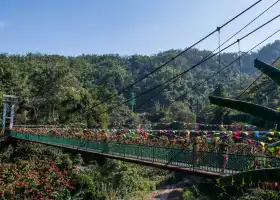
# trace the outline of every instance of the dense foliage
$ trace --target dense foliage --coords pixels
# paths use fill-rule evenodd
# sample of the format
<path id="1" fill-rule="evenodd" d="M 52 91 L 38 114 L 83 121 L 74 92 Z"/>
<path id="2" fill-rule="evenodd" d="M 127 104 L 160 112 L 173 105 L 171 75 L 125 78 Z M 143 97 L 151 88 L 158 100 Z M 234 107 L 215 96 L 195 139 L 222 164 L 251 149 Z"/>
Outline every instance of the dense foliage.
<path id="1" fill-rule="evenodd" d="M 40 199 L 38 198 L 52 199 L 56 198 L 60 193 L 66 192 L 72 189 L 71 183 L 69 179 L 69 175 L 67 170 L 61 171 L 56 167 L 56 163 L 51 161 L 38 161 L 20 161 L 15 164 L 2 164 L 0 167 L 0 197 L 4 197 L 8 199 L 12 199 L 28 197 L 31 199 Z"/>
<path id="2" fill-rule="evenodd" d="M 90 164 L 85 165 L 80 155 L 67 154 L 58 149 L 41 145 L 24 143 L 20 143 L 15 149 L 11 146 L 6 147 L 1 144 L 2 152 L 0 155 L 0 199 L 58 199 L 65 200 L 71 197 L 76 200 L 81 199 L 135 199 L 140 198 L 147 193 L 155 189 L 156 184 L 163 180 L 164 177 L 167 173 L 163 171 L 132 164 L 129 164 L 118 161 L 107 160 L 102 166 L 94 162 Z"/>
<path id="3" fill-rule="evenodd" d="M 260 200 L 265 199 L 279 199 L 279 197 L 275 192 L 271 191 L 266 192 L 259 189 L 252 190 L 248 187 L 226 188 L 226 190 L 222 189 L 211 182 L 202 178 L 192 177 L 188 175 L 177 173 L 171 173 L 164 171 L 133 164 L 126 163 L 119 161 L 108 160 L 102 165 L 93 162 L 85 165 L 83 160 L 79 154 L 70 154 L 63 152 L 59 149 L 37 144 L 20 143 L 17 147 L 6 146 L 1 142 L 0 167 L 1 171 L 0 175 L 1 199 L 54 199 L 63 200 L 72 198 L 73 200 L 92 199 L 100 200 L 137 199 L 143 199 L 144 195 L 154 190 L 158 184 L 165 180 L 167 184 L 173 184 L 181 182 L 186 189 L 183 195 L 183 199 L 222 199 L 256 199 Z"/>
<path id="4" fill-rule="evenodd" d="M 192 49 L 148 78 L 140 82 L 123 94 L 101 105 L 95 106 L 102 101 L 107 100 L 109 96 L 113 95 L 133 82 L 139 79 L 176 55 L 182 50 L 171 50 L 151 56 L 134 55 L 130 56 L 108 55 L 83 55 L 75 57 L 68 57 L 56 55 L 28 54 L 23 56 L 4 54 L 0 55 L 0 85 L 2 93 L 18 95 L 20 99 L 16 112 L 16 124 L 41 124 L 82 123 L 90 125 L 96 122 L 104 122 L 113 121 L 124 122 L 129 119 L 133 122 L 143 119 L 134 115 L 129 107 L 129 102 L 107 113 L 105 111 L 130 98 L 133 92 L 137 95 L 171 78 L 175 75 L 189 68 L 210 52 Z M 176 120 L 192 122 L 196 120 L 209 123 L 218 117 L 218 112 L 213 112 L 214 107 L 209 105 L 207 96 L 215 90 L 218 82 L 224 85 L 224 92 L 226 96 L 235 96 L 240 90 L 250 83 L 256 72 L 253 68 L 253 59 L 257 57 L 263 61 L 270 62 L 280 54 L 280 40 L 264 47 L 257 52 L 253 52 L 245 56 L 241 61 L 242 74 L 240 86 L 240 78 L 238 62 L 207 82 L 198 87 L 193 92 L 189 90 L 217 71 L 219 66 L 216 58 L 211 59 L 189 73 L 181 77 L 151 101 L 147 102 L 150 97 L 160 91 L 161 87 L 136 99 L 136 112 L 148 116 L 144 113 L 149 113 L 148 120 L 154 122 Z M 223 65 L 232 62 L 238 55 L 234 53 L 225 53 L 221 55 Z M 270 101 L 274 106 L 278 106 L 277 99 L 279 93 L 273 93 Z M 181 101 L 173 103 L 174 99 L 182 95 Z M 144 104 L 140 109 L 141 104 Z"/>
<path id="5" fill-rule="evenodd" d="M 239 111 L 258 117 L 271 122 L 278 123 L 280 120 L 280 112 L 275 109 L 275 110 L 269 108 L 264 106 L 244 101 L 243 101 L 232 99 L 222 97 L 218 97 L 215 93 L 214 95 L 216 96 L 209 96 L 209 99 L 211 103 L 219 106 L 223 106 L 228 108 L 232 108 Z M 276 67 L 267 64 L 263 62 L 256 59 L 254 65 L 257 69 L 261 70 L 264 74 L 271 78 L 279 87 L 280 83 L 280 70 Z"/>
<path id="6" fill-rule="evenodd" d="M 108 55 L 83 55 L 75 57 L 68 57 L 57 55 L 47 55 L 30 53 L 26 55 L 16 55 L 0 54 L 0 99 L 3 94 L 13 94 L 20 97 L 16 110 L 15 124 L 62 124 L 92 127 L 95 123 L 106 122 L 130 123 L 161 122 L 180 121 L 185 122 L 220 123 L 231 118 L 223 114 L 223 109 L 209 104 L 207 96 L 211 94 L 224 97 L 234 97 L 256 77 L 256 70 L 252 67 L 253 61 L 256 57 L 263 61 L 270 62 L 280 55 L 280 41 L 274 41 L 256 52 L 252 52 L 242 58 L 240 66 L 236 63 L 194 90 L 189 91 L 214 73 L 220 68 L 216 57 L 211 59 L 189 73 L 181 77 L 148 103 L 147 100 L 160 91 L 162 87 L 135 100 L 128 102 L 109 112 L 105 111 L 129 99 L 133 95 L 137 96 L 155 86 L 164 82 L 192 66 L 210 53 L 209 51 L 194 49 L 171 62 L 161 70 L 131 88 L 124 93 L 103 104 L 99 104 L 129 85 L 155 69 L 183 50 L 170 50 L 150 56 L 134 55 L 130 56 Z M 0 196 L 4 199 L 68 199 L 72 197 L 76 199 L 133 199 L 140 198 L 146 193 L 155 189 L 156 184 L 162 180 L 167 173 L 162 171 L 121 162 L 108 160 L 102 165 L 95 163 L 85 165 L 80 157 L 65 153 L 58 149 L 34 144 L 20 144 L 16 149 L 10 146 L 0 155 Z M 273 83 L 264 78 L 244 99 L 265 104 L 278 109 L 280 96 L 279 91 L 268 93 Z M 206 136 L 197 137 L 198 148 L 209 148 L 221 142 L 213 140 L 210 144 Z M 184 192 L 184 199 L 205 199 L 207 195 L 201 194 L 195 189 Z M 237 53 L 223 53 L 220 58 L 223 66 L 236 59 Z M 265 199 L 278 198 L 274 192 L 266 193 L 258 192 L 257 196 Z M 226 195 L 221 191 L 214 194 L 213 199 L 225 199 Z M 242 199 L 250 199 L 254 195 L 250 194 Z M 156 140 L 162 145 L 167 140 Z M 209 191 L 209 184 L 207 188 L 200 191 Z M 242 75 L 237 71 L 241 67 Z M 130 109 L 135 102 L 135 109 Z M 173 101 L 179 97 L 179 101 Z M 246 140 L 246 145 L 250 145 Z M 264 101 L 263 96 L 267 97 Z"/>

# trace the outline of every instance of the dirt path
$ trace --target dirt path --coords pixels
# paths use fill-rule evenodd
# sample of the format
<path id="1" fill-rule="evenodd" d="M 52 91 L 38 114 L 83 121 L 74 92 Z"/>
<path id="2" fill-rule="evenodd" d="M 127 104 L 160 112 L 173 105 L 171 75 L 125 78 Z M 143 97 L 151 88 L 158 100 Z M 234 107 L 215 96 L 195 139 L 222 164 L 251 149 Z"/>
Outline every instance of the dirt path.
<path id="1" fill-rule="evenodd" d="M 157 190 L 156 191 L 146 197 L 145 200 L 182 200 L 182 198 L 183 188 L 174 186 L 171 186 L 171 188 L 167 186 L 164 187 L 166 188 Z"/>

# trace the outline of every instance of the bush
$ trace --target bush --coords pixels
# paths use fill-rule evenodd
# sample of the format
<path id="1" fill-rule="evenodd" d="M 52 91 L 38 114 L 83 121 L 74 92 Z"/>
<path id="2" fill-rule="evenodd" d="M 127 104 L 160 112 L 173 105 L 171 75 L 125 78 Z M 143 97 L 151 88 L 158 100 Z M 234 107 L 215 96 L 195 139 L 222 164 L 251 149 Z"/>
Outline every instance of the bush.
<path id="1" fill-rule="evenodd" d="M 36 198 L 52 199 L 56 193 L 60 193 L 66 191 L 74 189 L 71 184 L 70 177 L 71 177 L 71 173 L 65 170 L 61 171 L 58 169 L 55 161 L 21 161 L 15 164 L 0 164 L 0 196 L 9 199 L 23 199 L 27 197 Z"/>
<path id="2" fill-rule="evenodd" d="M 280 200 L 280 196 L 274 191 L 258 189 L 252 189 L 254 190 L 250 190 L 243 194 L 241 197 L 235 198 L 237 200 Z"/>
<path id="3" fill-rule="evenodd" d="M 56 199 L 70 199 L 71 197 L 77 199 L 94 199 L 98 200 L 123 199 L 131 199 L 142 198 L 143 196 L 156 188 L 156 184 L 160 182 L 167 173 L 165 171 L 124 162 L 112 160 L 108 160 L 103 166 L 99 166 L 95 161 L 92 165 L 83 166 L 83 161 L 80 154 L 72 157 L 68 154 L 62 152 L 60 149 L 37 144 L 20 142 L 15 150 L 11 146 L 6 147 L 6 151 L 0 155 L 1 161 L 5 163 L 0 166 L 0 195 L 8 199 L 16 198 L 17 199 L 31 198 Z"/>
<path id="4" fill-rule="evenodd" d="M 195 198 L 192 192 L 193 191 L 191 191 L 188 189 L 186 189 L 183 194 L 183 200 L 195 200 Z"/>

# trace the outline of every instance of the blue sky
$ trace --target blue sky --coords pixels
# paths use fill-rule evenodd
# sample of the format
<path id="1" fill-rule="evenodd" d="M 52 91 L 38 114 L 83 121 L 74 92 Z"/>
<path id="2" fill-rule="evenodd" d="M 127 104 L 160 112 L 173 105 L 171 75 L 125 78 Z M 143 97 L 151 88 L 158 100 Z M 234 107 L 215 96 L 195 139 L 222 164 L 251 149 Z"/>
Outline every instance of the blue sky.
<path id="1" fill-rule="evenodd" d="M 67 55 L 92 54 L 117 53 L 122 55 L 141 54 L 149 55 L 173 48 L 173 49 L 186 48 L 212 31 L 217 27 L 249 6 L 257 0 L 24 0 L 1 0 L 0 5 L 0 52 L 16 53 L 23 54 L 37 51 L 42 53 Z M 265 0 L 221 31 L 221 40 L 225 40 L 274 2 L 276 0 Z M 247 50 L 280 27 L 280 18 L 241 43 L 241 50 Z M 274 8 L 241 33 L 233 41 L 280 13 L 280 2 Z M 218 45 L 218 35 L 216 34 L 196 47 L 213 51 Z M 278 33 L 270 42 L 280 38 Z M 228 51 L 237 51 L 236 45 Z"/>

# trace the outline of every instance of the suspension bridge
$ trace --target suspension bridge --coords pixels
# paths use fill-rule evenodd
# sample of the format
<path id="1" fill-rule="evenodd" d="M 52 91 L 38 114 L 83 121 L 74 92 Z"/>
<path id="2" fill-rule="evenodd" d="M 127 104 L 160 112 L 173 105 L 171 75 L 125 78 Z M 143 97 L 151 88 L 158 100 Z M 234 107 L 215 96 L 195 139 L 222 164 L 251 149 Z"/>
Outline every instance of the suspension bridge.
<path id="1" fill-rule="evenodd" d="M 6 131 L 5 135 L 11 139 L 38 143 L 71 150 L 74 150 L 78 152 L 88 153 L 101 156 L 108 158 L 116 159 L 150 166 L 177 171 L 180 171 L 205 177 L 215 178 L 221 176 L 225 176 L 251 170 L 254 163 L 259 163 L 258 167 L 259 169 L 280 167 L 280 158 L 271 156 L 262 156 L 235 154 L 228 154 L 224 152 L 215 152 L 197 151 L 193 149 L 171 148 L 151 146 L 128 144 L 112 142 L 88 140 L 84 140 L 51 136 L 29 134 L 10 131 Z"/>
<path id="2" fill-rule="evenodd" d="M 14 117 L 14 109 L 16 100 L 16 96 L 4 96 L 3 101 L 4 108 L 3 113 L 2 128 L 5 130 L 4 135 L 11 140 L 33 142 L 75 151 L 126 161 L 155 167 L 177 171 L 181 171 L 206 177 L 215 178 L 229 175 L 251 170 L 255 170 L 254 166 L 257 162 L 260 169 L 280 167 L 280 158 L 275 156 L 262 156 L 237 153 L 233 154 L 227 153 L 226 150 L 216 151 L 200 151 L 195 149 L 195 144 L 193 148 L 172 148 L 144 145 L 140 145 L 92 140 L 72 138 L 66 138 L 62 136 L 38 135 L 32 133 L 20 132 L 13 129 Z M 237 61 L 252 50 L 280 31 L 279 29 L 259 43 L 247 52 L 244 53 L 225 67 L 221 68 L 221 64 L 220 53 L 235 44 L 240 45 L 240 41 L 262 28 L 276 19 L 280 16 L 278 15 L 226 47 L 222 49 L 219 48 L 268 10 L 268 8 L 225 42 L 196 64 L 192 66 L 187 70 L 177 75 L 163 83 L 129 99 L 114 107 L 110 108 L 103 112 L 107 112 L 117 108 L 126 103 L 158 88 L 164 87 L 148 100 L 152 99 L 177 80 L 181 76 L 215 56 L 219 56 L 219 63 L 220 67 L 219 71 L 197 85 L 204 83 Z M 261 1 L 260 0 L 212 32 L 196 43 L 180 53 L 169 61 L 162 65 L 116 94 L 95 106 L 102 104 L 117 96 L 165 66 L 172 61 L 199 43 L 215 33 L 218 32 L 220 39 L 220 30 L 241 15 L 249 10 Z M 7 109 L 12 114 L 7 118 Z M 198 87 L 194 86 L 190 91 Z M 218 49 L 220 50 L 216 53 L 213 53 Z M 272 8 L 278 1 L 271 6 Z M 8 105 L 12 106 L 8 109 Z M 7 126 L 8 121 L 9 125 Z"/>

